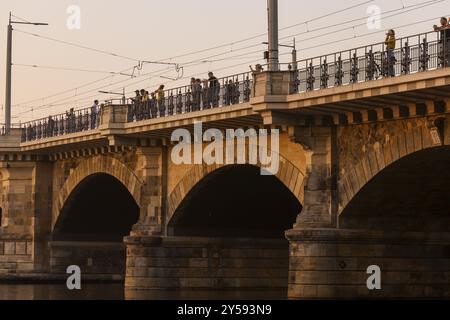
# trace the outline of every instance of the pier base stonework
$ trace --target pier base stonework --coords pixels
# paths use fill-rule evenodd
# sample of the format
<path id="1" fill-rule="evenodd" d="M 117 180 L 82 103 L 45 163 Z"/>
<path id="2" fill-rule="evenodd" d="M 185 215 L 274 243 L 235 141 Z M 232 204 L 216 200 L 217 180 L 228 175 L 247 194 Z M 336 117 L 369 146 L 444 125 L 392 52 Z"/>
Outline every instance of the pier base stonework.
<path id="1" fill-rule="evenodd" d="M 357 298 L 450 298 L 450 257 L 447 253 L 450 247 L 450 238 L 448 234 L 412 233 L 387 233 L 365 230 L 314 229 L 316 230 L 289 230 L 286 235 L 290 242 L 289 299 L 334 299 Z M 367 281 L 370 276 L 367 272 L 369 266 L 378 266 L 381 271 L 381 290 L 368 290 Z"/>
<path id="2" fill-rule="evenodd" d="M 285 290 L 287 285 L 288 255 L 288 247 L 286 241 L 274 240 L 239 239 L 197 238 L 171 237 L 129 237 L 125 240 L 127 247 L 126 278 L 125 286 L 127 290 L 176 289 L 210 289 L 217 290 L 228 289 L 232 290 L 243 289 L 280 289 Z"/>

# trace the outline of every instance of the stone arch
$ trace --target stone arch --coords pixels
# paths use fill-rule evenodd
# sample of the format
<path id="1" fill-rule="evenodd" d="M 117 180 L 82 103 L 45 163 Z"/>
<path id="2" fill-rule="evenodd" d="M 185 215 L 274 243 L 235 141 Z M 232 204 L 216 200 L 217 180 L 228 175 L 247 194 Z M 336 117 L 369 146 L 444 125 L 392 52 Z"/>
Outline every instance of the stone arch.
<path id="1" fill-rule="evenodd" d="M 167 217 L 166 221 L 170 221 L 173 215 L 183 200 L 195 186 L 204 178 L 215 171 L 228 165 L 208 165 L 204 164 L 202 165 L 193 165 L 186 175 L 183 177 L 170 194 L 168 198 L 168 202 Z M 303 172 L 288 160 L 280 155 L 280 164 L 278 172 L 275 176 L 286 186 L 299 201 L 302 205 L 304 198 L 304 190 L 305 176 Z"/>
<path id="2" fill-rule="evenodd" d="M 71 173 L 60 190 L 53 207 L 54 209 L 52 228 L 54 228 L 55 224 L 66 201 L 70 195 L 81 182 L 88 177 L 95 174 L 102 173 L 109 174 L 121 182 L 128 190 L 138 205 L 140 204 L 141 191 L 143 184 L 132 170 L 119 160 L 108 156 L 103 156 L 99 157 L 93 157 L 82 161 Z"/>
<path id="3" fill-rule="evenodd" d="M 428 127 L 425 122 L 418 126 L 410 127 L 397 131 L 395 135 L 384 137 L 384 141 L 378 141 L 372 144 L 361 157 L 359 161 L 349 169 L 340 172 L 338 181 L 339 201 L 339 215 L 343 212 L 352 199 L 376 176 L 381 173 L 384 169 L 398 161 L 408 156 L 421 151 L 433 148 L 442 147 L 446 143 L 437 144 L 433 142 L 431 131 Z"/>

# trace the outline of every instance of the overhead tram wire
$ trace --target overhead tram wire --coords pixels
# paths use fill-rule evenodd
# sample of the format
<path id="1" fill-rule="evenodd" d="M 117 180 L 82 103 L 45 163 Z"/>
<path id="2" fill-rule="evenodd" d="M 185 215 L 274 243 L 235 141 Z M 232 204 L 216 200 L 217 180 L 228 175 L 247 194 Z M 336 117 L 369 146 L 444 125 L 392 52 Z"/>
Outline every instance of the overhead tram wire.
<path id="1" fill-rule="evenodd" d="M 372 32 L 358 35 L 331 41 L 317 45 L 302 48 L 303 50 L 307 50 L 316 49 L 327 45 L 339 43 L 344 41 L 351 40 L 359 38 L 363 38 L 369 36 L 385 32 L 385 30 L 379 30 Z M 423 20 L 413 22 L 413 24 L 417 24 L 422 23 L 429 22 L 440 18 L 442 16 L 437 16 L 439 17 L 435 17 Z M 410 22 L 409 24 L 399 25 L 393 27 L 393 29 L 399 29 L 411 26 Z M 284 53 L 280 56 L 288 55 L 292 54 L 290 53 Z M 445 15 L 449 17 L 450 13 Z"/>
<path id="2" fill-rule="evenodd" d="M 55 42 L 62 44 L 79 48 L 98 53 L 109 55 L 115 57 L 124 59 L 136 62 L 140 62 L 141 60 L 114 53 L 98 49 L 93 48 L 86 46 L 62 40 L 60 40 L 46 36 L 21 30 L 15 29 L 14 30 L 14 31 L 36 37 Z"/>
<path id="3" fill-rule="evenodd" d="M 176 58 L 188 56 L 217 49 L 244 42 L 258 38 L 263 36 L 268 33 L 263 33 L 258 35 L 257 35 L 230 43 L 225 44 L 200 50 L 193 51 L 188 53 L 163 59 L 160 59 L 160 61 L 164 61 L 171 60 Z M 375 0 L 369 0 L 358 4 L 335 11 L 321 16 L 310 19 L 306 21 L 282 28 L 285 29 L 308 23 L 322 19 L 326 17 L 344 12 L 369 3 Z M 68 89 L 50 96 L 35 99 L 22 103 L 17 105 L 22 105 L 52 97 L 66 93 L 88 85 L 92 84 L 92 81 L 87 84 L 83 84 L 76 88 Z M 113 53 L 109 53 L 103 50 L 93 49 L 95 48 L 89 48 L 96 52 L 101 52 L 117 57 L 121 56 Z M 66 43 L 74 46 L 79 46 L 85 49 L 89 47 L 76 44 Z M 55 39 L 51 39 L 61 43 L 65 43 L 67 42 Z M 138 61 L 132 58 L 128 57 L 123 57 L 129 60 Z M 15 16 L 17 18 L 24 21 L 28 20 Z M 97 82 L 103 81 L 105 79 L 99 79 Z M 31 35 L 37 35 L 36 33 Z"/>
<path id="4" fill-rule="evenodd" d="M 56 106 L 72 104 L 85 99 L 96 97 L 98 96 L 98 90 L 104 89 L 105 88 L 109 88 L 113 85 L 121 83 L 123 83 L 123 80 L 117 82 L 99 87 L 77 94 L 80 98 L 80 99 L 70 101 L 66 101 L 66 100 L 74 98 L 74 96 L 70 97 L 62 98 L 58 100 L 53 101 L 46 104 L 41 105 L 32 107 L 34 111 L 35 110 L 41 110 L 50 108 Z M 92 92 L 96 92 L 96 94 L 88 97 L 83 97 L 83 95 L 87 94 Z M 24 114 L 29 111 L 25 111 L 15 115 L 20 115 Z M 167 69 L 163 69 L 166 71 L 167 73 Z M 162 71 L 164 70 L 160 70 L 158 71 Z M 127 81 L 130 80 L 129 78 Z M 58 103 L 61 102 L 63 103 Z"/>
<path id="5" fill-rule="evenodd" d="M 260 60 L 251 60 L 253 61 L 248 61 L 244 63 L 237 64 L 226 66 L 222 68 L 217 69 L 217 71 L 225 70 L 231 68 L 244 65 L 248 65 L 248 63 L 251 63 Z M 45 105 L 41 106 L 33 107 L 33 111 L 39 111 L 51 108 L 53 106 L 51 105 Z M 20 116 L 29 112 L 31 112 L 27 110 L 16 114 L 15 115 L 14 117 L 16 118 Z M 202 74 L 204 73 L 200 73 L 198 74 L 192 75 L 187 75 L 183 78 L 181 79 L 187 79 L 193 76 L 197 76 Z M 142 82 L 149 80 L 147 79 L 143 79 L 133 84 L 143 83 Z M 70 100 L 69 102 L 65 102 L 60 105 L 64 105 L 71 104 Z M 112 91 L 120 89 L 122 87 L 118 87 L 110 90 L 112 90 Z M 127 96 L 129 94 L 135 91 L 131 91 L 126 93 Z M 172 81 L 170 81 L 162 83 L 165 84 L 170 82 Z M 96 89 L 91 90 L 93 91 L 98 89 L 98 88 Z M 99 95 L 94 95 L 97 96 Z"/>
<path id="6" fill-rule="evenodd" d="M 160 59 L 160 61 L 164 61 L 171 60 L 192 55 L 209 51 L 215 50 L 226 47 L 256 39 L 267 35 L 267 32 L 239 40 L 225 44 L 220 45 L 213 47 L 208 48 L 194 51 L 164 59 Z M 344 8 L 338 10 L 321 16 L 317 17 L 292 25 L 281 28 L 280 31 L 291 28 L 301 25 L 319 20 L 334 15 L 365 5 L 376 0 L 369 0 L 361 3 Z"/>
<path id="7" fill-rule="evenodd" d="M 86 83 L 70 89 L 67 89 L 58 93 L 50 95 L 20 103 L 14 105 L 15 107 L 24 105 L 43 100 L 46 100 L 50 98 L 74 91 L 96 83 L 110 79 L 115 76 L 113 75 L 106 77 Z M 118 72 L 120 73 L 128 71 L 133 69 L 133 67 L 131 67 Z"/>
<path id="8" fill-rule="evenodd" d="M 326 35 L 329 35 L 358 27 L 367 24 L 365 23 L 356 25 L 348 27 L 335 31 L 330 32 L 330 28 L 336 27 L 347 24 L 353 22 L 363 20 L 367 20 L 367 16 L 360 18 L 342 22 L 338 24 L 333 25 L 329 25 L 325 27 L 316 28 L 316 29 L 303 32 L 293 35 L 282 37 L 279 39 L 282 40 L 304 34 L 316 32 L 322 30 L 327 30 Z M 232 52 L 236 52 L 256 47 L 262 45 L 262 43 L 259 43 L 239 48 L 224 52 L 204 57 L 200 59 L 181 63 L 185 66 L 198 61 L 211 62 L 207 59 L 215 58 Z M 447 0 L 432 0 L 405 7 L 405 9 L 409 8 L 409 10 L 400 12 L 389 16 L 388 17 L 384 17 L 385 19 L 404 14 L 404 13 L 416 10 L 432 5 L 442 2 Z M 388 11 L 382 14 L 381 17 L 385 14 L 399 11 L 404 10 L 404 8 L 399 8 Z M 252 54 L 260 51 L 252 51 L 245 54 Z M 299 39 L 302 41 L 311 40 L 312 38 L 306 39 Z M 318 37 L 314 37 L 315 40 Z"/>
<path id="9" fill-rule="evenodd" d="M 431 0 L 433 1 L 428 1 L 419 6 L 416 5 L 406 6 L 405 9 L 409 9 L 398 13 L 394 14 L 384 17 L 384 19 L 388 19 L 396 16 L 420 9 L 436 4 L 447 1 L 449 0 Z M 319 37 L 336 33 L 349 30 L 366 25 L 366 23 L 361 23 L 356 25 L 355 25 L 337 30 L 323 34 L 318 36 L 314 36 L 314 38 L 310 38 L 300 39 L 300 41 L 305 41 L 315 39 Z M 289 39 L 301 35 L 327 29 L 331 26 L 326 27 L 322 27 L 312 30 L 291 35 L 281 37 L 280 40 Z M 347 23 L 343 23 L 337 24 L 330 27 L 334 27 Z M 351 22 L 358 21 L 364 19 L 368 19 L 366 18 L 357 19 Z M 400 9 L 390 10 L 393 11 L 397 11 Z M 403 8 L 400 10 L 404 10 Z"/>
<path id="10" fill-rule="evenodd" d="M 426 5 L 413 9 L 415 10 L 426 6 L 444 1 L 445 0 L 436 0 L 434 1 L 430 1 L 424 2 Z M 213 61 L 203 61 L 211 57 L 215 57 L 229 53 L 230 52 L 225 52 L 227 53 L 219 54 L 207 57 L 204 57 L 202 62 L 215 62 Z M 257 44 L 257 45 L 250 46 L 233 50 L 234 51 L 238 51 L 243 50 L 260 45 L 261 44 Z M 194 63 L 198 62 L 200 60 L 195 60 L 185 63 L 182 64 L 185 66 Z M 323 29 L 329 29 L 330 25 L 325 28 L 320 28 L 313 30 L 308 31 L 311 32 L 317 31 Z M 388 17 L 392 17 L 398 15 L 403 14 L 406 12 L 401 12 L 396 14 L 395 14 Z M 260 51 L 252 51 L 254 52 L 249 52 L 245 53 L 245 56 L 246 55 L 259 52 Z M 340 32 L 343 30 L 337 30 L 339 31 L 329 32 L 326 34 L 338 33 L 336 32 Z M 219 61 L 222 60 L 227 60 L 232 58 L 234 57 L 229 57 L 222 59 L 218 59 Z M 73 98 L 71 97 L 67 97 L 59 101 L 69 100 L 67 99 Z M 404 8 L 408 8 L 414 7 L 421 4 L 418 4 L 410 6 Z M 132 79 L 126 79 L 128 80 L 119 81 L 119 84 L 120 83 L 131 80 Z M 355 28 L 353 26 L 351 27 L 344 29 L 346 30 Z M 398 11 L 401 9 L 396 9 L 389 12 Z M 344 22 L 340 24 L 338 25 L 341 25 L 349 22 Z M 407 11 L 408 12 L 414 10 L 412 9 Z M 42 100 L 40 99 L 36 99 L 35 101 Z M 104 88 L 109 86 L 105 86 L 101 88 Z M 66 91 L 72 91 L 73 89 L 69 90 Z M 238 55 L 241 56 L 244 54 L 240 54 L 242 55 Z M 366 19 L 366 17 L 363 18 Z M 313 20 L 308 20 L 311 21 Z"/>
<path id="11" fill-rule="evenodd" d="M 115 75 L 130 76 L 129 74 L 126 74 L 122 72 L 105 71 L 99 70 L 93 70 L 85 69 L 60 67 L 50 66 L 35 65 L 25 64 L 20 64 L 14 63 L 13 66 L 25 67 L 43 69 L 55 70 L 68 71 L 80 72 L 95 73 L 99 73 Z"/>

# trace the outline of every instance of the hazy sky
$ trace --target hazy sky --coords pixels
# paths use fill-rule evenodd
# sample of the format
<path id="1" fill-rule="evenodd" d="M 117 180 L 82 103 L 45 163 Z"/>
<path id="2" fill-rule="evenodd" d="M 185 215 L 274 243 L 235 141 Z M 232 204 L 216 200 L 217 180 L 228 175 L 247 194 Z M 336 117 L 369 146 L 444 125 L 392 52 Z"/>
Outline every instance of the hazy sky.
<path id="1" fill-rule="evenodd" d="M 129 0 L 125 1 L 89 0 L 0 0 L 0 106 L 4 103 L 6 32 L 9 11 L 21 18 L 37 22 L 48 22 L 50 26 L 36 26 L 16 25 L 13 37 L 13 63 L 61 68 L 81 69 L 106 72 L 101 73 L 33 68 L 17 65 L 13 67 L 13 122 L 25 121 L 50 114 L 62 112 L 71 107 L 89 106 L 94 98 L 103 100 L 112 96 L 99 94 L 99 90 L 121 91 L 124 86 L 128 93 L 137 88 L 147 88 L 155 90 L 158 84 L 165 83 L 167 88 L 183 85 L 190 80 L 170 81 L 159 76 L 163 69 L 166 77 L 175 78 L 177 74 L 173 67 L 161 65 L 145 65 L 136 78 L 105 73 L 122 71 L 137 64 L 133 59 L 159 61 L 199 50 L 225 45 L 217 49 L 176 58 L 171 61 L 185 66 L 184 77 L 195 75 L 204 79 L 209 70 L 214 71 L 218 77 L 249 70 L 247 65 L 261 62 L 267 35 L 243 42 L 237 41 L 265 33 L 267 29 L 266 0 L 189 0 Z M 375 0 L 368 3 L 364 0 L 325 0 L 315 1 L 293 0 L 279 0 L 279 10 L 280 28 L 297 24 L 297 26 L 281 31 L 280 38 L 296 35 L 299 59 L 306 58 L 384 40 L 384 31 L 395 26 L 398 37 L 428 31 L 439 21 L 416 22 L 435 18 L 443 15 L 450 16 L 449 0 L 438 1 L 426 0 Z M 361 35 L 376 32 L 367 28 L 366 21 L 369 16 L 367 10 L 370 5 L 376 5 L 385 13 L 381 20 L 381 28 L 377 34 L 361 37 Z M 132 60 L 74 47 L 25 34 L 18 31 L 29 32 L 124 56 Z M 70 5 L 78 6 L 80 10 L 80 29 L 70 30 L 67 26 L 68 15 L 67 10 Z M 358 4 L 364 4 L 350 10 L 308 23 L 303 22 Z M 282 61 L 289 62 L 289 48 L 281 48 Z M 417 4 L 431 2 L 429 6 L 411 7 Z M 48 98 L 43 98 L 63 91 L 68 92 Z M 5 109 L 1 107 L 0 123 Z M 355 36 L 355 39 L 338 41 Z M 281 40 L 286 44 L 292 40 Z M 325 27 L 329 30 L 316 30 Z"/>

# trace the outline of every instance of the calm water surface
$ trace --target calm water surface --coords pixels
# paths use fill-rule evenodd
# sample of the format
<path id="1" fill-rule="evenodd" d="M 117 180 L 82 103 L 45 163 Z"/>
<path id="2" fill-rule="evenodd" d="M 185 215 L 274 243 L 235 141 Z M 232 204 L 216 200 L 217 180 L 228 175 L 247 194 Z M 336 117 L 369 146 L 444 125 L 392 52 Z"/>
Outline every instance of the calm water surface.
<path id="1" fill-rule="evenodd" d="M 257 299 L 286 299 L 287 294 L 285 290 L 281 290 L 271 291 L 267 290 L 247 291 L 231 291 L 195 290 L 171 291 L 162 290 L 142 291 L 131 291 L 125 290 L 123 284 L 88 284 L 82 285 L 82 290 L 76 291 L 69 291 L 64 284 L 0 284 L 0 300 L 117 300 L 132 299 L 147 300 L 170 299 L 192 300 L 217 299 L 240 299 L 244 300 Z"/>

